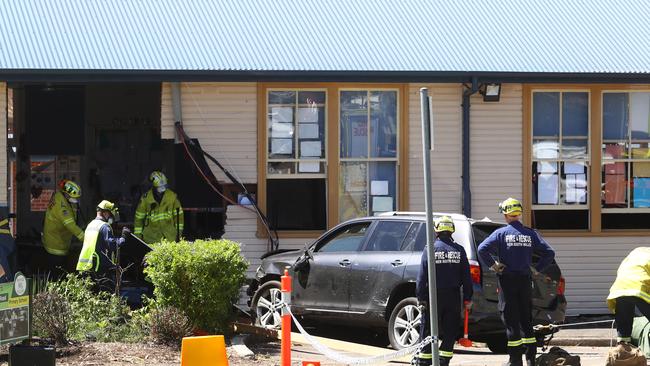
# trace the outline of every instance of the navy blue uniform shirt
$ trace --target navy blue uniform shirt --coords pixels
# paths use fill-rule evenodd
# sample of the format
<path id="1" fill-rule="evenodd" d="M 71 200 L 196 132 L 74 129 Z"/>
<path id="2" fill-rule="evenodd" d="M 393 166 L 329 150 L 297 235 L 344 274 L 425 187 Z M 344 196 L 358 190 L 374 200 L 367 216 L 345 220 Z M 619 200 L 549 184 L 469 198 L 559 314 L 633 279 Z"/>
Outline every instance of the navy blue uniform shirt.
<path id="1" fill-rule="evenodd" d="M 490 268 L 495 262 L 493 256 L 497 257 L 501 263 L 505 265 L 504 273 L 525 274 L 530 274 L 530 267 L 532 263 L 532 256 L 534 251 L 540 255 L 540 259 L 535 269 L 540 272 L 550 265 L 555 255 L 554 251 L 550 245 L 540 237 L 538 233 L 534 230 L 524 226 L 520 221 L 514 221 L 509 224 L 496 230 L 478 246 L 478 252 L 480 259 Z"/>
<path id="2" fill-rule="evenodd" d="M 446 289 L 463 287 L 463 300 L 467 301 L 471 300 L 473 290 L 471 280 L 468 260 L 464 248 L 449 238 L 444 239 L 439 238 L 434 242 L 435 258 L 436 280 L 436 285 L 438 289 Z M 419 301 L 429 301 L 428 270 L 428 251 L 425 246 L 421 259 L 421 264 L 416 283 L 416 294 Z"/>
<path id="3" fill-rule="evenodd" d="M 114 265 L 111 261 L 116 253 L 117 247 L 123 245 L 126 239 L 119 237 L 114 237 L 110 225 L 106 224 L 100 228 L 95 250 L 99 257 L 100 263 L 98 272 L 104 272 L 113 269 Z"/>

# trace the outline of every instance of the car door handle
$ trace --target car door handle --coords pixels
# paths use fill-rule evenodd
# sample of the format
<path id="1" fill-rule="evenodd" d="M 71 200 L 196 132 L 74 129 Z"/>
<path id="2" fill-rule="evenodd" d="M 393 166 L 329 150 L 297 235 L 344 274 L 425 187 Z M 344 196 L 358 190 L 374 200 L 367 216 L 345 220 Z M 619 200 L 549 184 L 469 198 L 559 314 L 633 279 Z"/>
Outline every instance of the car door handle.
<path id="1" fill-rule="evenodd" d="M 393 266 L 396 267 L 401 265 L 404 263 L 400 260 L 398 259 L 391 262 L 392 267 Z"/>
<path id="2" fill-rule="evenodd" d="M 350 260 L 346 259 L 343 260 L 339 262 L 339 263 L 341 267 L 346 267 L 350 265 L 351 264 Z"/>

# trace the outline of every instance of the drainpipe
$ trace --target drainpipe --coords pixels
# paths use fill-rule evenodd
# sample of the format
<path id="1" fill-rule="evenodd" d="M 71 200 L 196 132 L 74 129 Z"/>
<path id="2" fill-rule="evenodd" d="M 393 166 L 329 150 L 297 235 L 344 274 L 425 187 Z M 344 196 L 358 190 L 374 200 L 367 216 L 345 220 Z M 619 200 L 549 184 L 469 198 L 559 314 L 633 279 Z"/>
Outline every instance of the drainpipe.
<path id="1" fill-rule="evenodd" d="M 462 206 L 462 212 L 467 217 L 471 217 L 471 200 L 470 177 L 470 97 L 479 90 L 478 77 L 472 77 L 471 83 L 472 81 L 471 87 L 464 85 L 462 100 L 462 182 L 462 195 L 463 199 Z"/>
<path id="2" fill-rule="evenodd" d="M 179 82 L 171 82 L 172 102 L 172 106 L 173 112 L 174 122 L 182 125 L 182 118 L 181 95 L 181 86 Z M 175 143 L 181 143 L 177 132 L 175 132 Z"/>

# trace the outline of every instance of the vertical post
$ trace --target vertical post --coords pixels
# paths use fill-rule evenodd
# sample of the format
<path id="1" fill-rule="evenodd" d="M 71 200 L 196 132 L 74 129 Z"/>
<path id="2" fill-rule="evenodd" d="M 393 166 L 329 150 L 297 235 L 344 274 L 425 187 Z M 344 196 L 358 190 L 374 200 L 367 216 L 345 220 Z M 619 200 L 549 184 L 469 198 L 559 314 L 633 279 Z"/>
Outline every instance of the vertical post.
<path id="1" fill-rule="evenodd" d="M 291 366 L 291 316 L 287 308 L 283 307 L 282 309 L 281 330 L 281 366 Z M 281 298 L 283 302 L 289 306 L 291 299 L 291 278 L 286 267 L 284 271 L 284 275 L 281 278 Z"/>
<path id="2" fill-rule="evenodd" d="M 431 129 L 430 110 L 430 99 L 427 88 L 420 88 L 421 102 L 421 109 L 422 131 L 423 153 L 424 187 L 426 214 L 426 230 L 428 263 L 429 307 L 430 333 L 434 340 L 432 343 L 432 365 L 439 366 L 438 333 L 437 302 L 437 295 L 435 265 L 435 259 L 433 243 L 435 239 L 433 229 L 432 199 L 431 186 L 431 169 L 430 158 L 432 141 L 433 137 L 430 133 Z"/>

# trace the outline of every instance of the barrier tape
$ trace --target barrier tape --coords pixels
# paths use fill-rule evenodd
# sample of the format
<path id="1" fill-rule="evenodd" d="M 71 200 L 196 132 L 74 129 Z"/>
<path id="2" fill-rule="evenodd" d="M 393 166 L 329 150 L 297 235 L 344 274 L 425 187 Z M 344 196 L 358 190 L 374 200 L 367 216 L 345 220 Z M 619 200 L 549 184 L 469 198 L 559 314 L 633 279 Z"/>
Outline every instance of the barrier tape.
<path id="1" fill-rule="evenodd" d="M 351 365 L 369 365 L 392 360 L 406 356 L 420 351 L 426 344 L 431 343 L 437 338 L 428 337 L 418 344 L 390 353 L 372 357 L 362 358 L 352 357 L 343 355 L 322 344 L 308 334 L 291 311 L 289 306 L 284 302 L 283 307 L 286 308 L 293 319 L 299 331 L 313 347 L 327 358 L 342 364 Z"/>

